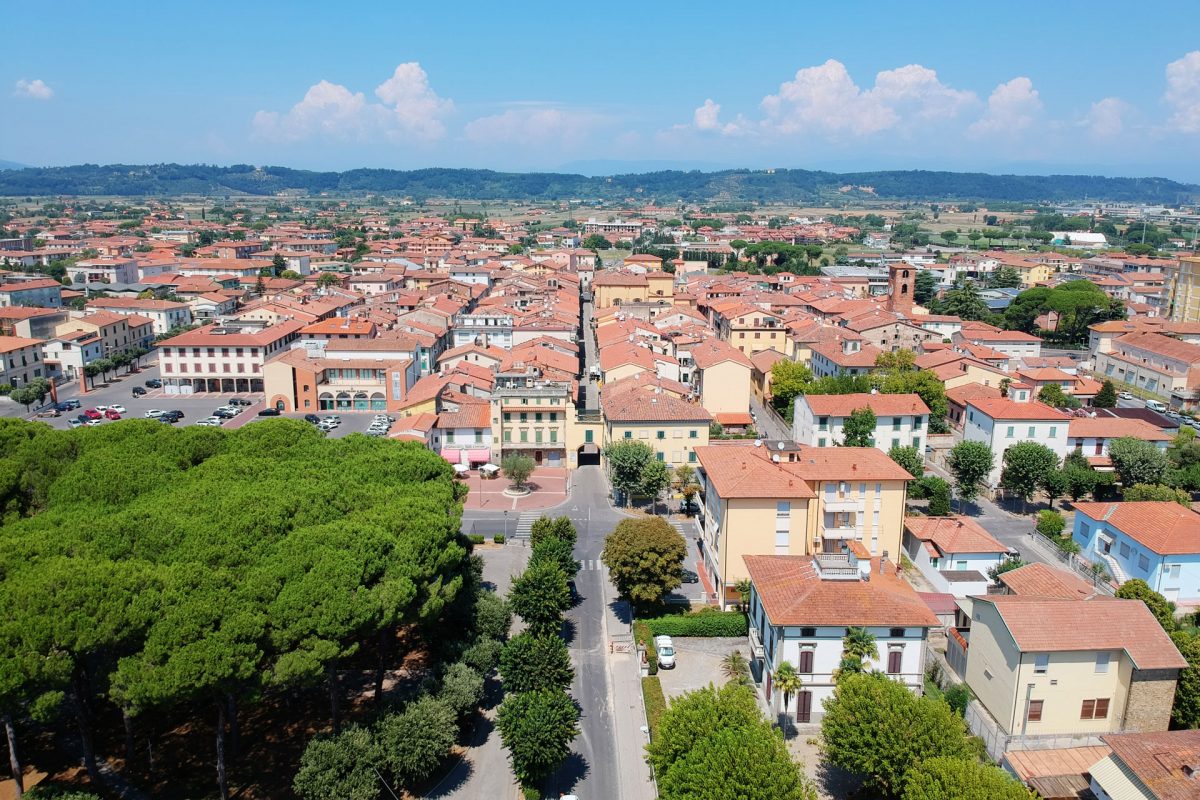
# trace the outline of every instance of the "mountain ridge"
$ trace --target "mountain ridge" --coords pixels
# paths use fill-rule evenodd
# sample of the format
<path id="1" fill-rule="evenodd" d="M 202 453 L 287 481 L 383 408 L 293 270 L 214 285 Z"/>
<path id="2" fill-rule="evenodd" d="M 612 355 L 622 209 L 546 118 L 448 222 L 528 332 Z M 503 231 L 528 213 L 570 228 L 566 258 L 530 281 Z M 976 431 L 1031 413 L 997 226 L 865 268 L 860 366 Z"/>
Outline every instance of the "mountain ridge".
<path id="1" fill-rule="evenodd" d="M 0 196 L 97 195 L 127 196 L 234 195 L 269 196 L 283 192 L 396 194 L 423 200 L 437 197 L 489 200 L 621 200 L 640 197 L 649 200 L 698 202 L 827 203 L 842 197 L 872 197 L 889 200 L 1059 202 L 1083 199 L 1175 205 L 1200 199 L 1200 186 L 1158 177 L 1131 178 L 1090 175 L 1017 175 L 921 170 L 890 170 L 841 173 L 800 169 L 691 171 L 672 170 L 593 177 L 570 173 L 539 172 L 521 173 L 459 168 L 432 168 L 409 170 L 361 168 L 338 172 L 320 172 L 276 166 L 181 164 L 123 165 L 83 165 L 0 170 Z"/>

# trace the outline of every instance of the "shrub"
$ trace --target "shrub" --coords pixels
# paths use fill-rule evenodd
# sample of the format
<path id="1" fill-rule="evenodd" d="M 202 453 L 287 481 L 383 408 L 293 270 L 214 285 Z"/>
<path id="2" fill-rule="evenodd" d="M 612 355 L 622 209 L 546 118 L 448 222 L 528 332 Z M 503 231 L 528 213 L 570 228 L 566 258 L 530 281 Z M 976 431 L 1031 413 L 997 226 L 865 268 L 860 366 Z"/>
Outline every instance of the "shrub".
<path id="1" fill-rule="evenodd" d="M 657 676 L 652 677 L 646 677 L 642 679 L 643 698 L 648 725 L 650 729 L 651 742 L 657 737 L 659 721 L 667 708 L 667 704 L 660 680 Z"/>
<path id="2" fill-rule="evenodd" d="M 511 624 L 512 614 L 506 601 L 493 592 L 489 591 L 479 591 L 475 601 L 475 611 L 474 628 L 475 636 L 479 639 L 489 639 L 501 641 L 507 637 Z"/>
<path id="3" fill-rule="evenodd" d="M 506 536 L 503 534 L 495 534 L 493 537 L 493 542 L 496 544 L 504 544 L 506 540 Z"/>
<path id="4" fill-rule="evenodd" d="M 483 675 L 490 674 L 498 662 L 499 656 L 503 646 L 499 641 L 492 639 L 481 639 L 466 650 L 461 659 L 463 664 Z"/>
<path id="5" fill-rule="evenodd" d="M 455 711 L 442 699 L 429 696 L 424 696 L 409 704 L 402 713 L 386 715 L 380 722 L 377 731 L 377 741 L 381 758 L 400 782 L 411 785 L 429 777 L 453 747 L 457 734 Z"/>
<path id="6" fill-rule="evenodd" d="M 1036 525 L 1036 530 L 1045 537 L 1054 539 L 1060 537 L 1065 527 L 1065 520 L 1061 514 L 1056 511 L 1047 511 L 1038 512 L 1038 519 Z"/>
<path id="7" fill-rule="evenodd" d="M 485 536 L 481 534 L 468 534 L 468 540 L 474 545 L 480 545 L 484 544 L 485 540 Z"/>
<path id="8" fill-rule="evenodd" d="M 438 694 L 438 698 L 453 710 L 460 719 L 468 715 L 475 710 L 482 699 L 484 690 L 484 680 L 481 674 L 462 663 L 457 663 L 450 666 L 443 678 L 441 690 Z"/>
<path id="9" fill-rule="evenodd" d="M 653 636 L 664 635 L 683 637 L 745 637 L 748 633 L 748 619 L 745 613 L 738 611 L 719 611 L 711 608 L 700 612 L 668 615 L 644 620 Z"/>
<path id="10" fill-rule="evenodd" d="M 965 712 L 972 696 L 969 688 L 964 684 L 955 684 L 944 690 L 943 697 L 950 706 L 961 717 L 965 717 Z"/>

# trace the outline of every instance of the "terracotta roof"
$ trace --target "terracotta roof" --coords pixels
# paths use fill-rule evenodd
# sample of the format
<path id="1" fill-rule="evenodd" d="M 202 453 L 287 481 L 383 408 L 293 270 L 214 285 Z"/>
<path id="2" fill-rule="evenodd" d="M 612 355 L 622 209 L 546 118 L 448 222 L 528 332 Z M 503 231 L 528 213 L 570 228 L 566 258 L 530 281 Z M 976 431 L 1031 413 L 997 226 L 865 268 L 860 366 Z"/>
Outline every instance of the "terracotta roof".
<path id="1" fill-rule="evenodd" d="M 615 394 L 606 392 L 600 401 L 605 419 L 610 422 L 688 422 L 707 423 L 712 421 L 712 415 L 700 405 L 682 400 L 669 393 L 654 394 L 650 396 L 640 392 L 619 392 Z"/>
<path id="2" fill-rule="evenodd" d="M 1191 363 L 1200 362 L 1200 345 L 1187 343 L 1159 333 L 1131 333 L 1119 337 L 1113 342 L 1122 346 L 1131 346 L 1173 359 Z"/>
<path id="3" fill-rule="evenodd" d="M 441 429 L 468 428 L 490 428 L 490 404 L 485 401 L 474 403 L 462 403 L 458 411 L 445 411 L 438 414 L 437 427 Z"/>
<path id="4" fill-rule="evenodd" d="M 700 369 L 707 369 L 720 363 L 729 361 L 750 368 L 751 364 L 750 358 L 733 346 L 722 340 L 711 337 L 692 346 L 689 351 L 693 360 Z"/>
<path id="5" fill-rule="evenodd" d="M 752 582 L 771 624 L 797 626 L 931 627 L 940 625 L 938 619 L 907 582 L 897 576 L 895 566 L 885 560 L 881 571 L 879 559 L 871 559 L 871 580 L 821 580 L 811 556 L 748 556 L 743 557 Z"/>
<path id="6" fill-rule="evenodd" d="M 1085 600 L 1031 597 L 1019 595 L 988 595 L 973 598 L 975 603 L 989 603 L 994 606 L 1020 650 L 1024 652 L 1053 652 L 1121 650 L 1128 654 L 1137 669 L 1182 669 L 1188 665 L 1143 601 L 1100 598 Z"/>
<path id="7" fill-rule="evenodd" d="M 994 420 L 1025 420 L 1048 421 L 1068 420 L 1072 419 L 1062 412 L 1040 402 L 1018 402 L 1005 398 L 990 398 L 976 397 L 968 400 L 967 404 L 977 409 Z"/>
<path id="8" fill-rule="evenodd" d="M 886 394 L 856 393 L 836 395 L 803 395 L 802 400 L 808 403 L 814 414 L 820 416 L 848 416 L 855 410 L 862 408 L 869 408 L 878 416 L 927 415 L 931 412 L 918 394 Z"/>
<path id="9" fill-rule="evenodd" d="M 741 498 L 775 498 L 784 499 L 813 498 L 817 496 L 806 481 L 797 475 L 785 470 L 761 454 L 762 448 L 710 446 L 695 448 L 698 460 L 708 479 L 722 499 Z"/>
<path id="10" fill-rule="evenodd" d="M 5 353 L 20 349 L 44 344 L 44 340 L 39 339 L 14 336 L 0 336 L 0 352 Z"/>
<path id="11" fill-rule="evenodd" d="M 164 346 L 263 346 L 297 332 L 304 324 L 297 320 L 287 320 L 265 328 L 255 333 L 236 333 L 216 334 L 212 332 L 221 326 L 211 325 L 185 332 L 161 342 Z M 87 321 L 96 315 L 90 315 L 80 321 Z"/>
<path id="12" fill-rule="evenodd" d="M 1200 792 L 1200 776 L 1194 774 L 1200 764 L 1200 730 L 1179 730 L 1141 733 L 1107 734 L 1101 737 L 1112 749 L 1113 758 L 1120 761 L 1158 800 L 1194 800 Z"/>
<path id="13" fill-rule="evenodd" d="M 757 352 L 749 359 L 755 368 L 764 373 L 769 373 L 775 363 L 781 360 L 787 360 L 787 356 L 773 349 L 766 349 Z"/>
<path id="14" fill-rule="evenodd" d="M 1094 520 L 1104 521 L 1152 551 L 1161 555 L 1192 554 L 1200 553 L 1200 514 L 1175 502 L 1165 501 L 1137 501 L 1105 503 L 1083 502 L 1073 504 L 1075 510 Z"/>
<path id="15" fill-rule="evenodd" d="M 1132 437 L 1148 441 L 1169 441 L 1173 438 L 1161 429 L 1141 419 L 1136 419 L 1105 417 L 1083 417 L 1071 419 L 1068 428 L 1068 438 L 1095 438 L 1106 439 L 1126 437 Z"/>
<path id="16" fill-rule="evenodd" d="M 1071 573 L 1038 562 L 1034 562 L 1001 574 L 999 580 L 1014 594 L 1038 597 L 1072 599 L 1085 599 L 1096 595 L 1096 589 L 1088 582 Z"/>
<path id="17" fill-rule="evenodd" d="M 919 540 L 931 542 L 944 554 L 969 553 L 1005 553 L 1010 549 L 995 539 L 972 518 L 960 516 L 947 517 L 905 517 L 905 529 Z"/>

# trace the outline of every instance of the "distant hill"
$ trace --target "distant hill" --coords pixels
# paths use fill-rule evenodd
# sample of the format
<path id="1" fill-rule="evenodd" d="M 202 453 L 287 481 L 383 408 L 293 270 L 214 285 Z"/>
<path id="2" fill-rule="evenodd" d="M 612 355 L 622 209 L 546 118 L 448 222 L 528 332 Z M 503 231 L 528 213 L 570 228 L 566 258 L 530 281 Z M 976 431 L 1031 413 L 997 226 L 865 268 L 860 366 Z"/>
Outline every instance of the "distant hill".
<path id="1" fill-rule="evenodd" d="M 0 171 L 0 196 L 57 195 L 171 196 L 187 194 L 268 196 L 286 190 L 320 193 L 379 193 L 426 198 L 443 197 L 502 200 L 622 199 L 636 197 L 665 202 L 680 200 L 695 202 L 740 201 L 804 203 L 826 202 L 846 197 L 920 200 L 1063 201 L 1083 199 L 1166 204 L 1187 203 L 1200 196 L 1200 186 L 1159 178 L 1117 178 L 1071 175 L 1030 176 L 928 171 L 886 171 L 846 173 L 800 170 L 663 171 L 596 177 L 563 173 L 506 173 L 476 169 L 422 169 L 418 170 L 358 169 L 341 172 L 316 172 L 277 167 L 186 165 L 86 165 Z"/>
<path id="2" fill-rule="evenodd" d="M 16 162 L 0 159 L 0 170 L 14 170 L 27 168 L 28 165 Z"/>

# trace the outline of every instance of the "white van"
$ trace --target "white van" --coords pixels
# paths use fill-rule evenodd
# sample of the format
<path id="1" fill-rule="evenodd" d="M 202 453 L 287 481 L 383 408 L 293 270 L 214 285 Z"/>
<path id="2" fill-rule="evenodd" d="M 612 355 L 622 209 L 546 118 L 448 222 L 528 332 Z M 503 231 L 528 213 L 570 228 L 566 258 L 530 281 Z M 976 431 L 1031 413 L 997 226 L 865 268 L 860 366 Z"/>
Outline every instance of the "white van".
<path id="1" fill-rule="evenodd" d="M 657 653 L 658 667 L 665 669 L 673 669 L 676 663 L 675 652 L 672 640 L 670 636 L 663 635 L 655 637 L 654 643 Z"/>
<path id="2" fill-rule="evenodd" d="M 1148 400 L 1145 404 L 1146 408 L 1159 413 L 1162 413 L 1166 411 L 1166 406 L 1161 402 L 1154 400 Z"/>

